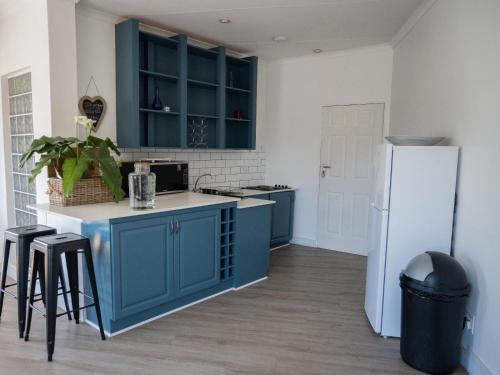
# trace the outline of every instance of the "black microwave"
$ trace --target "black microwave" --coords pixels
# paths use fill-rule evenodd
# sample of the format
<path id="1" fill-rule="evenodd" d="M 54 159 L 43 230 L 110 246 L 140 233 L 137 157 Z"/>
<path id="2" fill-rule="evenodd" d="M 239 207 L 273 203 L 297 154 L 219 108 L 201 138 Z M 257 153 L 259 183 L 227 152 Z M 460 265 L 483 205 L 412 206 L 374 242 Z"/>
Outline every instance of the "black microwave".
<path id="1" fill-rule="evenodd" d="M 156 177 L 156 193 L 157 195 L 181 192 L 188 190 L 188 162 L 172 161 L 150 161 L 150 166 L 151 172 L 155 173 Z M 134 162 L 122 162 L 121 168 L 122 180 L 122 187 L 127 198 L 129 196 L 128 175 L 134 171 Z"/>

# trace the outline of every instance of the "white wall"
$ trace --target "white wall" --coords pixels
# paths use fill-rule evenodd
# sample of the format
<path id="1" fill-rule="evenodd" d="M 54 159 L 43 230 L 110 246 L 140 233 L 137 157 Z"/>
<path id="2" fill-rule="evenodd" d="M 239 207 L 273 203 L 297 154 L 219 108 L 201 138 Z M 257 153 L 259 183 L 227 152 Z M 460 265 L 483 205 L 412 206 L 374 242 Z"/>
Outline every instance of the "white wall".
<path id="1" fill-rule="evenodd" d="M 1 234 L 6 227 L 14 225 L 13 217 L 9 217 L 12 212 L 12 205 L 13 197 L 11 179 L 10 141 L 8 95 L 7 78 L 12 75 L 24 70 L 31 70 L 33 114 L 35 137 L 50 132 L 50 97 L 48 89 L 50 85 L 47 10 L 47 5 L 45 1 L 29 0 L 4 2 L 0 8 L 0 75 L 2 88 L 0 106 L 0 149 L 0 228 Z M 8 158 L 4 160 L 7 154 Z"/>
<path id="2" fill-rule="evenodd" d="M 267 93 L 267 118 L 266 137 L 267 145 L 266 182 L 292 185 L 298 188 L 295 205 L 294 242 L 314 246 L 316 242 L 317 201 L 319 186 L 321 106 L 373 103 L 386 103 L 385 127 L 388 126 L 391 91 L 392 59 L 392 47 L 384 45 L 370 48 L 270 62 L 268 68 Z"/>
<path id="3" fill-rule="evenodd" d="M 469 350 L 464 351 L 463 362 L 471 374 L 500 374 L 500 271 L 500 230 L 500 174 L 498 166 L 500 162 L 500 2 L 496 0 L 439 0 L 395 49 L 392 97 L 391 134 L 443 135 L 451 138 L 452 143 L 461 146 L 461 158 L 459 168 L 458 194 L 454 249 L 455 256 L 466 267 L 472 286 L 472 293 L 468 308 L 476 317 L 475 333 L 472 337 L 467 334 L 463 341 Z"/>
<path id="4" fill-rule="evenodd" d="M 55 134 L 64 135 L 73 134 L 72 116 L 76 113 L 76 46 L 74 13 L 75 5 L 73 1 L 63 0 L 8 0 L 0 3 L 0 81 L 1 85 L 0 100 L 0 234 L 7 227 L 15 224 L 8 215 L 12 208 L 11 162 L 10 157 L 6 160 L 3 156 L 10 153 L 9 125 L 7 91 L 7 78 L 22 71 L 31 71 L 32 85 L 33 120 L 35 137 Z M 37 180 L 37 202 L 47 201 L 45 175 L 42 174 Z"/>

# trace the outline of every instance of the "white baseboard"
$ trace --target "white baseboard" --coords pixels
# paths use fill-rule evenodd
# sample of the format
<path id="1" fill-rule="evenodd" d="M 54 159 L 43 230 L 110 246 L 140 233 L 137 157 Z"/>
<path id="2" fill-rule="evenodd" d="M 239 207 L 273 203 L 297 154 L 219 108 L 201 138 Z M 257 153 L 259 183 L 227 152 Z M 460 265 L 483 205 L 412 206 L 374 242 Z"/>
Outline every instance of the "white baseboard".
<path id="1" fill-rule="evenodd" d="M 113 337 L 153 321 L 169 315 L 200 303 L 231 291 L 237 291 L 255 284 L 265 280 L 269 277 L 267 276 L 262 278 L 241 286 L 237 288 L 230 288 L 215 294 L 193 302 L 189 304 L 182 306 L 178 308 L 156 316 L 149 319 L 116 332 L 112 333 L 105 330 L 104 332 L 107 337 Z M 97 330 L 100 328 L 94 323 L 88 320 L 84 320 L 86 323 Z"/>
<path id="2" fill-rule="evenodd" d="M 289 241 L 293 244 L 295 244 L 303 246 L 314 247 L 318 247 L 316 239 L 301 237 L 293 237 L 291 241 Z"/>
<path id="3" fill-rule="evenodd" d="M 275 248 L 270 248 L 269 250 L 270 252 L 275 250 L 279 250 L 278 249 L 286 247 L 290 245 L 289 243 L 282 245 L 274 247 Z"/>
<path id="4" fill-rule="evenodd" d="M 467 371 L 471 375 L 493 375 L 493 373 L 484 363 L 477 354 L 470 350 L 462 348 L 460 361 L 462 365 Z"/>
<path id="5" fill-rule="evenodd" d="M 112 337 L 128 331 L 148 323 L 182 310 L 200 303 L 226 293 L 234 290 L 234 288 L 230 288 L 225 290 L 204 298 L 193 302 L 175 309 L 151 318 L 139 323 L 113 333 L 111 333 L 105 330 L 104 332 L 107 337 Z M 97 330 L 99 330 L 98 326 L 89 320 L 85 320 L 85 322 Z"/>
<path id="6" fill-rule="evenodd" d="M 233 288 L 233 290 L 238 291 L 242 289 L 258 283 L 267 279 L 268 279 L 268 276 L 266 276 L 262 278 L 246 284 L 236 288 Z"/>

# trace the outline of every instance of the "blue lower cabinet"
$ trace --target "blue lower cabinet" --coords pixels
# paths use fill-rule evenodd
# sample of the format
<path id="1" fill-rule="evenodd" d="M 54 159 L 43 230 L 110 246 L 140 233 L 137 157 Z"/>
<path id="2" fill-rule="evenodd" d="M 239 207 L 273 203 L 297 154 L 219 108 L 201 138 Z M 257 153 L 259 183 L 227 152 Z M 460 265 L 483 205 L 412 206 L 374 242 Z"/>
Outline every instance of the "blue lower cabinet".
<path id="1" fill-rule="evenodd" d="M 271 227 L 272 205 L 265 205 L 254 207 L 241 209 L 237 209 L 236 218 L 236 253 L 234 258 L 235 270 L 234 286 L 239 287 L 260 279 L 266 277 L 268 273 L 269 255 L 269 247 L 271 235 Z"/>
<path id="2" fill-rule="evenodd" d="M 221 212 L 235 209 L 236 203 L 230 203 L 208 208 L 181 210 L 167 214 L 148 214 L 110 221 L 90 222 L 82 224 L 82 234 L 90 238 L 104 326 L 107 332 L 114 333 L 225 290 L 230 289 L 233 285 L 233 279 L 221 278 Z M 87 319 L 96 324 L 95 311 L 88 308 Z M 87 277 L 84 273 L 84 288 L 90 295 Z M 86 298 L 85 304 L 92 302 Z"/>
<path id="3" fill-rule="evenodd" d="M 168 216 L 159 218 L 147 219 L 112 225 L 112 232 L 113 254 L 112 259 L 114 291 L 114 310 L 113 319 L 119 319 L 136 313 L 160 304 L 165 303 L 174 298 L 174 236 L 170 229 L 173 217 Z"/>
<path id="4" fill-rule="evenodd" d="M 293 224 L 294 206 L 295 196 L 293 191 L 287 191 L 283 192 L 269 193 L 269 199 L 276 202 L 273 206 L 272 213 L 271 236 L 271 247 L 274 247 L 289 243 L 293 235 Z"/>
<path id="5" fill-rule="evenodd" d="M 215 285 L 219 282 L 220 223 L 220 210 L 208 210 L 203 212 L 178 215 L 174 217 L 178 229 L 174 239 L 175 247 L 174 254 L 175 276 L 176 286 L 175 291 L 176 297 L 184 296 Z"/>

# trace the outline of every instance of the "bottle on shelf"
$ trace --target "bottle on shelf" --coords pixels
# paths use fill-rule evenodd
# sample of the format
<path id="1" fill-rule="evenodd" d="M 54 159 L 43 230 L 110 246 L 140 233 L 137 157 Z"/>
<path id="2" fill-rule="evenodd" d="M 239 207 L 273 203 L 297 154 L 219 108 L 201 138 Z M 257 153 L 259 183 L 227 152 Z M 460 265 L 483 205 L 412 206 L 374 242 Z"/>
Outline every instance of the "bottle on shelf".
<path id="1" fill-rule="evenodd" d="M 237 119 L 243 119 L 243 114 L 241 110 L 235 110 L 233 114 L 234 118 Z"/>
<path id="2" fill-rule="evenodd" d="M 157 87 L 155 87 L 155 96 L 152 105 L 152 109 L 157 110 L 162 110 L 163 108 L 163 106 L 159 96 L 159 88 Z"/>

